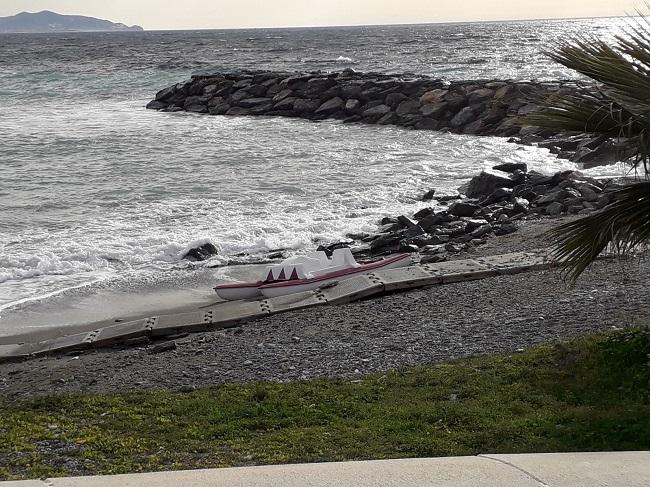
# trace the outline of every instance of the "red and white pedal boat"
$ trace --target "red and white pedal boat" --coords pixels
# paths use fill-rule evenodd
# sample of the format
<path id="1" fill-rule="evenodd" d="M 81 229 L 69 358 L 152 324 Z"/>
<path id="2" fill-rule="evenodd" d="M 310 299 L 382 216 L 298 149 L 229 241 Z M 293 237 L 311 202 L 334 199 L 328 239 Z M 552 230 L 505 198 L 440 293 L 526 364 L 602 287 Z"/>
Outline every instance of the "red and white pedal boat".
<path id="1" fill-rule="evenodd" d="M 331 259 L 323 252 L 315 252 L 287 259 L 280 264 L 268 268 L 266 272 L 266 279 L 253 282 L 227 282 L 217 285 L 214 289 L 219 296 L 227 301 L 276 297 L 318 289 L 342 280 L 384 269 L 405 267 L 411 264 L 411 254 L 396 254 L 379 260 L 361 264 L 356 262 L 349 248 L 335 250 Z"/>

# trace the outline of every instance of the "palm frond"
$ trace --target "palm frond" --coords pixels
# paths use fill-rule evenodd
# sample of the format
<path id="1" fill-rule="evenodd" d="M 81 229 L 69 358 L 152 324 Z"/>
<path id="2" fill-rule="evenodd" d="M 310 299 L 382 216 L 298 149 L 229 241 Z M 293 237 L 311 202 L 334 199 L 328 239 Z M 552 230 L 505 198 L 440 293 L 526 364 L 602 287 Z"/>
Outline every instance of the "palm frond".
<path id="1" fill-rule="evenodd" d="M 578 88 L 572 94 L 553 95 L 542 102 L 543 110 L 526 116 L 522 123 L 546 128 L 606 135 L 620 140 L 621 152 L 632 165 L 634 171 L 648 175 L 650 156 L 650 23 L 647 18 L 641 17 L 642 21 L 632 22 L 624 34 L 618 35 L 610 42 L 593 37 L 584 36 L 559 44 L 554 52 L 546 53 L 551 59 L 592 79 L 596 83 L 588 88 Z"/>
<path id="2" fill-rule="evenodd" d="M 553 95 L 543 101 L 545 107 L 543 111 L 531 113 L 525 116 L 525 124 L 555 129 L 605 134 L 614 137 L 622 136 L 623 132 L 628 136 L 637 134 L 643 128 L 636 123 L 634 115 L 615 103 L 611 100 L 592 92 L 586 91 L 579 91 L 572 95 Z"/>
<path id="3" fill-rule="evenodd" d="M 616 45 L 611 46 L 601 39 L 583 37 L 567 43 L 560 44 L 556 51 L 547 53 L 551 59 L 592 79 L 606 88 L 609 97 L 617 101 L 628 110 L 638 115 L 644 115 L 650 113 L 650 101 L 647 95 L 650 91 L 650 83 L 649 68 L 645 63 L 646 57 L 650 57 L 650 44 L 637 33 L 636 37 L 631 37 L 618 36 Z"/>
<path id="4" fill-rule="evenodd" d="M 554 248 L 550 254 L 560 262 L 571 282 L 575 281 L 603 251 L 610 248 L 621 257 L 630 254 L 647 244 L 650 240 L 650 183 L 645 182 L 632 185 L 614 193 L 615 201 L 603 210 L 588 216 L 555 228 L 547 234 Z"/>

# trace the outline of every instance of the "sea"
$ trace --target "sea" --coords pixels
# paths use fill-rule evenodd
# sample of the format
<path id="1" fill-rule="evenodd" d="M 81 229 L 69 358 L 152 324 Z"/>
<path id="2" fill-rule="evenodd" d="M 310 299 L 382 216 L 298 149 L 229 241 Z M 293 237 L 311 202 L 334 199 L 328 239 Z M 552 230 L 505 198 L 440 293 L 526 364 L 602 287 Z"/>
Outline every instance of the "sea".
<path id="1" fill-rule="evenodd" d="M 509 144 L 504 138 L 476 137 L 384 127 L 260 117 L 231 118 L 148 111 L 144 107 L 159 89 L 189 78 L 193 72 L 210 70 L 261 69 L 293 71 L 336 71 L 348 68 L 363 71 L 425 74 L 448 80 L 485 79 L 551 80 L 576 78 L 576 74 L 549 60 L 544 54 L 559 41 L 575 35 L 614 36 L 625 28 L 626 19 L 596 19 L 321 28 L 0 35 L 0 337 L 35 329 L 156 312 L 213 299 L 211 287 L 219 279 L 239 278 L 251 270 L 242 264 L 258 261 L 277 248 L 293 254 L 314 249 L 320 244 L 345 240 L 348 233 L 373 232 L 382 216 L 412 213 L 424 205 L 418 198 L 433 187 L 441 194 L 452 194 L 477 171 L 507 161 L 528 163 L 529 168 L 545 172 L 576 168 L 572 163 L 557 159 L 546 150 Z M 188 248 L 209 241 L 219 248 L 219 255 L 201 264 L 180 259 Z M 593 176 L 620 175 L 620 166 L 591 169 Z"/>

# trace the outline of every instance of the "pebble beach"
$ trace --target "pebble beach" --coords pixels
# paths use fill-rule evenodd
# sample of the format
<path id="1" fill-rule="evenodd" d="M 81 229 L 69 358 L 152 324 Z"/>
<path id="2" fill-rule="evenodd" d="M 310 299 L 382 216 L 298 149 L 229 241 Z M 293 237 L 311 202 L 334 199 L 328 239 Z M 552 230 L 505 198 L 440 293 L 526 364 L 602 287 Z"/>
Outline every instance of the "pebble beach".
<path id="1" fill-rule="evenodd" d="M 182 336 L 163 342 L 148 342 L 88 352 L 41 358 L 22 363 L 0 364 L 0 394 L 12 401 L 52 393 L 107 393 L 157 389 L 190 391 L 195 388 L 230 383 L 257 381 L 289 381 L 323 377 L 337 377 L 351 380 L 364 374 L 427 364 L 474 355 L 502 352 L 513 353 L 539 343 L 556 342 L 574 336 L 628 326 L 648 324 L 650 303 L 645 287 L 650 262 L 638 257 L 625 262 L 609 259 L 601 260 L 573 287 L 569 287 L 558 270 L 497 277 L 476 281 L 457 283 L 391 295 L 342 306 L 328 306 L 280 315 L 248 323 L 241 327 L 218 332 Z M 518 233 L 493 239 L 468 255 L 483 255 L 539 249 L 542 234 L 561 220 L 531 220 L 522 225 Z"/>

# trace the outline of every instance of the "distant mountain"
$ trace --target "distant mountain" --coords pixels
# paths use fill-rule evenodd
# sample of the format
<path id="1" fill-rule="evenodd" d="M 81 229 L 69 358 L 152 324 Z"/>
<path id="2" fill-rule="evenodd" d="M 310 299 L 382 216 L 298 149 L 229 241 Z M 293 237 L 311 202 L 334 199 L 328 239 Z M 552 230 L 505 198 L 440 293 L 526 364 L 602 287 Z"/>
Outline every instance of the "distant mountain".
<path id="1" fill-rule="evenodd" d="M 0 17 L 0 33 L 41 33 L 64 32 L 95 32 L 118 31 L 143 31 L 143 28 L 139 26 L 130 26 L 90 17 L 73 15 L 63 15 L 48 11 L 44 11 L 37 13 L 22 12 L 14 16 L 6 17 Z"/>

